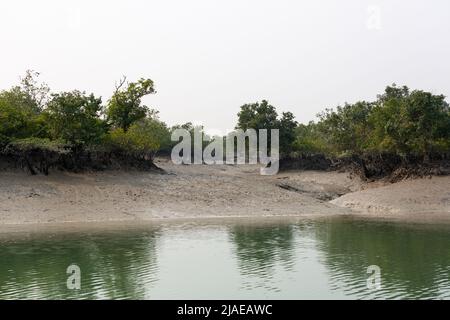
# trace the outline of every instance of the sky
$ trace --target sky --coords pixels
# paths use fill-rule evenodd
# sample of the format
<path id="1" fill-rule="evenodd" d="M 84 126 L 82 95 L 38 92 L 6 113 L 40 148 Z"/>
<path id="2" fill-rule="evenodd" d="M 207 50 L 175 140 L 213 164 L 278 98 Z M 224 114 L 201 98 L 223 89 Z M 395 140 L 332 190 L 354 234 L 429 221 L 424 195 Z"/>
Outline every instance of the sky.
<path id="1" fill-rule="evenodd" d="M 394 83 L 450 96 L 450 0 L 371 0 L 276 0 L 158 0 L 65 0 L 13 0 L 0 2 L 0 89 L 6 89 L 17 83 L 28 68 L 38 71 L 54 92 L 78 89 L 101 96 L 106 102 L 114 90 L 114 83 L 124 75 L 131 81 L 144 77 L 154 80 L 157 94 L 144 98 L 146 104 L 160 111 L 160 119 L 171 125 L 190 121 L 204 126 L 211 133 L 221 133 L 234 128 L 240 105 L 266 99 L 281 112 L 292 111 L 299 122 L 308 122 L 325 108 L 362 100 L 372 100 L 388 85 Z"/>

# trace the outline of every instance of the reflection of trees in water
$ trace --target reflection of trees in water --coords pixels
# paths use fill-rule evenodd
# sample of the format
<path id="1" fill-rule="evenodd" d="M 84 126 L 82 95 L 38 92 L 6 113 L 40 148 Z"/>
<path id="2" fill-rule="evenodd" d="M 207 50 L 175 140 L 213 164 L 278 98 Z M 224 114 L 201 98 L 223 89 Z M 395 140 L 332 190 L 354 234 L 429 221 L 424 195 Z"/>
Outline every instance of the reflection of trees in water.
<path id="1" fill-rule="evenodd" d="M 276 265 L 279 265 L 288 270 L 292 268 L 294 261 L 294 249 L 293 242 L 294 234 L 292 225 L 262 226 L 256 226 L 243 225 L 231 227 L 229 232 L 230 238 L 234 246 L 234 253 L 237 259 L 240 274 L 246 277 L 256 277 L 261 279 L 260 283 L 252 285 L 264 287 L 271 285 L 266 281 L 271 279 Z M 253 286 L 244 281 L 243 286 Z"/>
<path id="2" fill-rule="evenodd" d="M 318 247 L 324 254 L 324 262 L 330 274 L 331 285 L 336 289 L 341 289 L 348 293 L 359 297 L 414 298 L 450 297 L 450 229 L 427 226 L 415 226 L 392 223 L 381 223 L 343 220 L 326 223 L 317 223 L 316 232 Z M 366 272 L 369 265 L 377 265 L 381 268 L 382 288 L 379 292 L 369 292 L 366 287 L 366 281 L 369 276 Z"/>
<path id="3" fill-rule="evenodd" d="M 157 266 L 155 245 L 156 235 L 155 231 L 127 231 L 123 232 L 112 232 L 101 234 L 69 234 L 54 236 L 42 236 L 21 240 L 0 241 L 0 298 L 120 298 L 141 298 L 148 297 L 148 289 L 152 282 L 156 281 Z M 67 289 L 66 284 L 67 277 L 66 268 L 72 263 L 77 264 L 81 269 L 81 291 L 72 291 Z"/>

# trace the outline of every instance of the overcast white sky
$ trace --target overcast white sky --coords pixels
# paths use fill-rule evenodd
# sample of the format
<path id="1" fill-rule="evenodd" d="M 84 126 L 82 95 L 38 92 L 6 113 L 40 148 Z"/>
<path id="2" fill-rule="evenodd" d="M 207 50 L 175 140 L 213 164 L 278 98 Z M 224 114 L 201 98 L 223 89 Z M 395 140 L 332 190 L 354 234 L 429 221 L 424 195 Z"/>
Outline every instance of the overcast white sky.
<path id="1" fill-rule="evenodd" d="M 147 104 L 160 110 L 161 119 L 170 124 L 192 121 L 204 124 L 209 130 L 216 129 L 225 130 L 234 127 L 239 106 L 246 103 L 267 99 L 281 111 L 291 110 L 302 123 L 311 120 L 324 108 L 361 99 L 373 99 L 387 85 L 394 82 L 450 96 L 450 0 L 388 0 L 384 1 L 346 0 L 271 0 L 161 0 L 157 1 L 139 0 L 72 0 L 68 1 L 54 0 L 11 0 L 0 2 L 0 88 L 5 89 L 15 84 L 27 68 L 37 70 L 54 91 L 80 89 L 109 98 L 116 80 L 126 74 L 131 81 L 141 77 L 149 77 L 155 81 L 158 93 L 145 99 Z"/>

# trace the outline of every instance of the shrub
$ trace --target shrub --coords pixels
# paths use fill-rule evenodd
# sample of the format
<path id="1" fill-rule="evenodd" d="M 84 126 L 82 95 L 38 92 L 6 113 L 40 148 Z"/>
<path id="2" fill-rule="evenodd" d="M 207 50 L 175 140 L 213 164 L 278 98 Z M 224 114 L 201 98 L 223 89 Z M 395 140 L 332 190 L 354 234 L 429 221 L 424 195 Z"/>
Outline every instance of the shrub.
<path id="1" fill-rule="evenodd" d="M 70 145 L 65 142 L 61 140 L 52 140 L 45 138 L 26 138 L 24 139 L 19 139 L 15 140 L 8 144 L 7 148 L 5 149 L 7 153 L 9 149 L 10 150 L 14 150 L 20 152 L 29 152 L 34 150 L 38 150 L 44 152 L 52 152 L 60 154 L 66 154 L 70 153 Z"/>
<path id="2" fill-rule="evenodd" d="M 96 98 L 93 94 L 89 95 L 79 91 L 71 91 L 58 94 L 54 94 L 52 98 L 44 112 L 48 127 L 50 138 L 55 139 L 61 139 L 67 141 L 76 147 L 99 142 L 107 132 L 107 123 L 99 117 L 103 111 L 101 98 Z"/>
<path id="3" fill-rule="evenodd" d="M 152 159 L 160 149 L 168 147 L 171 143 L 169 130 L 165 124 L 159 120 L 146 118 L 137 122 L 130 127 L 128 131 L 124 131 L 122 128 L 116 128 L 111 131 L 109 140 L 112 147 L 139 157 Z"/>

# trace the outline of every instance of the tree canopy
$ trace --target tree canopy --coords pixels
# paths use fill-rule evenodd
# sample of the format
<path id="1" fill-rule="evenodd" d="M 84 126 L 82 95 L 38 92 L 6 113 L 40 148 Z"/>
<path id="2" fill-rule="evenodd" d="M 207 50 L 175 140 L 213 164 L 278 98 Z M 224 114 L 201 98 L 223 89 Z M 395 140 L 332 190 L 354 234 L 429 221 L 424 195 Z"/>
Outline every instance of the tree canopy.
<path id="1" fill-rule="evenodd" d="M 168 154 L 176 142 L 170 141 L 171 133 L 178 128 L 184 128 L 192 132 L 196 129 L 190 122 L 170 128 L 158 118 L 158 112 L 143 104 L 143 98 L 155 93 L 153 80 L 142 78 L 135 82 L 127 82 L 124 77 L 113 91 L 105 106 L 101 97 L 76 90 L 65 92 L 52 93 L 47 85 L 39 81 L 39 72 L 27 71 L 19 84 L 7 90 L 0 91 L 0 153 L 13 147 L 19 150 L 47 149 L 52 152 L 70 152 L 74 154 L 89 150 L 108 150 L 151 160 L 160 149 Z M 298 124 L 292 112 L 278 113 L 276 108 L 266 100 L 242 105 L 238 115 L 236 129 L 279 129 L 281 154 L 298 153 L 319 153 L 335 156 L 351 154 L 388 153 L 403 155 L 414 154 L 426 157 L 433 153 L 448 153 L 450 149 L 450 108 L 444 96 L 421 90 L 411 90 L 405 86 L 394 85 L 389 86 L 373 101 L 360 101 L 326 109 L 318 115 L 317 119 L 306 124 Z M 203 128 L 198 129 L 203 133 Z"/>
<path id="2" fill-rule="evenodd" d="M 437 95 L 420 90 L 411 91 L 405 86 L 398 88 L 395 84 L 386 88 L 384 93 L 378 96 L 377 100 L 373 102 L 358 102 L 333 109 L 328 109 L 319 115 L 319 122 L 310 126 L 317 126 L 316 138 L 331 151 L 336 154 L 349 153 L 359 154 L 367 152 L 388 152 L 402 155 L 409 154 L 429 155 L 434 152 L 448 152 L 450 145 L 450 108 L 443 95 Z"/>
<path id="3" fill-rule="evenodd" d="M 155 93 L 153 80 L 142 78 L 136 82 L 126 83 L 126 78 L 123 78 L 117 86 L 115 91 L 108 103 L 108 107 L 106 113 L 109 121 L 112 125 L 125 131 L 127 131 L 132 124 L 137 121 L 152 115 L 155 112 L 145 105 L 142 104 L 142 98 L 148 95 Z"/>
<path id="4" fill-rule="evenodd" d="M 77 90 L 67 92 L 51 93 L 47 85 L 38 81 L 39 73 L 32 71 L 27 71 L 20 84 L 9 89 L 0 92 L 0 151 L 5 150 L 8 145 L 17 147 L 21 150 L 30 150 L 34 148 L 41 150 L 47 149 L 52 151 L 71 150 L 76 153 L 83 152 L 86 148 L 102 150 L 108 147 L 112 150 L 147 158 L 153 157 L 160 148 L 167 147 L 170 140 L 170 131 L 164 123 L 158 120 L 157 112 L 142 104 L 142 98 L 149 94 L 155 93 L 152 80 L 143 78 L 135 82 L 126 82 L 125 77 L 116 88 L 106 106 L 102 103 L 102 98 Z"/>
<path id="5" fill-rule="evenodd" d="M 312 121 L 307 124 L 298 124 L 291 112 L 285 112 L 279 118 L 275 107 L 271 105 L 265 100 L 260 103 L 245 104 L 241 106 L 236 127 L 246 130 L 250 128 L 257 129 L 265 128 L 270 129 L 276 128 L 280 130 L 280 150 L 285 154 L 293 152 L 308 153 L 319 153 L 336 156 L 343 155 L 374 153 L 389 153 L 401 155 L 415 154 L 427 157 L 433 153 L 450 152 L 450 108 L 443 95 L 437 95 L 421 90 L 412 91 L 406 86 L 399 87 L 394 84 L 386 87 L 382 94 L 378 95 L 376 101 L 359 101 L 352 104 L 347 103 L 335 108 L 328 108 L 318 115 L 317 121 Z"/>
<path id="6" fill-rule="evenodd" d="M 275 107 L 269 104 L 268 100 L 263 100 L 260 102 L 242 105 L 238 114 L 238 122 L 235 128 L 244 130 L 253 129 L 257 130 L 264 129 L 270 130 L 271 129 L 279 129 L 280 143 L 280 152 L 289 152 L 295 139 L 295 129 L 298 123 L 295 120 L 294 115 L 290 112 L 283 112 L 280 118 Z"/>

